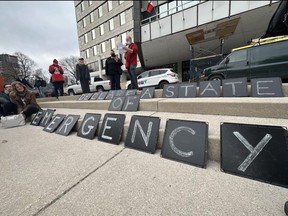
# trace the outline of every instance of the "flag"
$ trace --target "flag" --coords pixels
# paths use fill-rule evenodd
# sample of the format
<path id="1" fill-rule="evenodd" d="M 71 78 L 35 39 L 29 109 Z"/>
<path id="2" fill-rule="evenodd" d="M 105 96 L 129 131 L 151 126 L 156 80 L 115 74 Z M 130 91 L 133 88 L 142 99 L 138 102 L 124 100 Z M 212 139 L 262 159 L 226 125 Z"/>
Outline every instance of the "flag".
<path id="1" fill-rule="evenodd" d="M 147 6 L 147 10 L 145 10 L 149 13 L 151 13 L 154 9 L 154 5 L 153 7 L 152 1 L 149 0 Z"/>

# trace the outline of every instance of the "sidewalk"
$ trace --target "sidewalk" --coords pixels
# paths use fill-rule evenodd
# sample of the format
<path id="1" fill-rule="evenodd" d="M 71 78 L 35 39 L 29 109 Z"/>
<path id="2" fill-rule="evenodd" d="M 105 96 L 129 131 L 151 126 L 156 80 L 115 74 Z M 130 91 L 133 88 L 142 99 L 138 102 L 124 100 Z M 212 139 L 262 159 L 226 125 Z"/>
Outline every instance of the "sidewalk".
<path id="1" fill-rule="evenodd" d="M 78 215 L 183 215 L 203 216 L 210 215 L 216 216 L 221 215 L 284 216 L 283 205 L 288 199 L 288 190 L 283 188 L 227 174 L 221 172 L 219 163 L 209 161 L 206 170 L 161 158 L 159 150 L 155 155 L 125 148 L 123 144 L 117 146 L 101 142 L 96 139 L 92 140 L 87 140 L 76 136 L 75 132 L 67 137 L 42 131 L 41 127 L 27 125 L 23 127 L 5 130 L 0 128 L 0 215 L 59 215 L 63 216 Z"/>

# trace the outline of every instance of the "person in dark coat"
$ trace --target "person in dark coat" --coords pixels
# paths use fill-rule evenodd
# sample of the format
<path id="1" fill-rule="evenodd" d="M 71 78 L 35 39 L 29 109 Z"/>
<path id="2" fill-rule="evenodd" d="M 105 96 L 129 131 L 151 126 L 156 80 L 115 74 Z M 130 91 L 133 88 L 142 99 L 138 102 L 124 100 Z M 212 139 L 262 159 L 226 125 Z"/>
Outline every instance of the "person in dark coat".
<path id="1" fill-rule="evenodd" d="M 21 75 L 19 75 L 17 79 L 15 80 L 19 82 L 20 82 L 24 85 L 30 88 L 31 89 L 33 89 L 33 87 L 26 79 L 26 77 L 24 77 Z"/>
<path id="2" fill-rule="evenodd" d="M 63 77 L 64 71 L 61 66 L 58 65 L 58 63 L 57 59 L 54 59 L 52 65 L 50 65 L 48 71 L 49 69 L 50 74 L 52 74 L 51 80 L 53 84 L 54 88 L 55 95 L 58 100 L 59 92 L 58 94 L 58 90 L 60 92 L 60 96 L 63 96 L 64 92 L 63 86 L 64 82 L 64 75 Z"/>
<path id="3" fill-rule="evenodd" d="M 7 85 L 4 85 L 4 92 L 2 93 L 0 93 L 0 116 L 6 116 L 10 115 L 17 114 L 17 106 L 13 103 L 11 101 L 9 95 L 12 90 L 12 87 L 13 86 L 5 84 Z"/>
<path id="4" fill-rule="evenodd" d="M 80 82 L 83 94 L 84 93 L 90 93 L 90 86 L 89 88 L 90 81 L 90 75 L 89 71 L 88 66 L 84 64 L 84 60 L 83 58 L 79 58 L 79 62 L 76 66 L 76 77 L 77 81 L 81 81 Z"/>
<path id="5" fill-rule="evenodd" d="M 114 50 L 111 50 L 111 55 L 106 61 L 105 65 L 105 69 L 106 75 L 110 77 L 111 89 L 112 90 L 117 90 L 121 89 L 120 82 L 120 77 L 122 73 L 122 71 L 121 67 L 123 64 L 121 60 L 116 56 Z"/>

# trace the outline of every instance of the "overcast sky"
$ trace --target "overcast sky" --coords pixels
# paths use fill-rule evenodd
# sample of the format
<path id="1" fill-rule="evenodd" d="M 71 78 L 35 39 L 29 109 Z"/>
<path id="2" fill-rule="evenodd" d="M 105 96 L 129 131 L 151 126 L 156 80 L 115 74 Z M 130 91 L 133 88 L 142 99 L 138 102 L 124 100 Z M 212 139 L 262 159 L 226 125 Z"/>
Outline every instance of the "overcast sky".
<path id="1" fill-rule="evenodd" d="M 74 55 L 79 56 L 79 49 L 77 35 L 77 31 L 74 7 L 74 1 L 5 1 L 0 1 L 0 53 L 12 54 L 17 51 L 19 51 L 27 55 L 35 61 L 39 65 L 37 66 L 47 70 L 53 59 Z"/>

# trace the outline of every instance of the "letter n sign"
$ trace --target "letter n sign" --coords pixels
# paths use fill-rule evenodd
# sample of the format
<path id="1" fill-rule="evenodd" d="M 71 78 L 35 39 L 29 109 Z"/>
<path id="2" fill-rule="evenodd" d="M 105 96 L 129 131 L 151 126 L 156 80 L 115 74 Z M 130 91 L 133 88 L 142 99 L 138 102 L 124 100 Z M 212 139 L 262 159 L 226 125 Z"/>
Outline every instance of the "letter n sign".
<path id="1" fill-rule="evenodd" d="M 163 144 L 162 151 L 161 150 L 162 157 L 190 164 L 201 167 L 206 167 L 207 155 L 208 131 L 208 124 L 204 122 L 200 122 L 177 120 L 167 120 Z"/>
<path id="2" fill-rule="evenodd" d="M 159 129 L 160 119 L 157 117 L 138 116 L 134 115 L 132 117 L 128 131 L 127 138 L 126 136 L 125 146 L 141 150 L 148 152 L 155 153 L 158 139 Z"/>
<path id="3" fill-rule="evenodd" d="M 249 178 L 254 179 L 281 186 L 288 187 L 288 131 L 282 127 L 257 125 L 238 124 L 228 123 L 223 123 L 221 126 L 221 167 L 223 171 L 229 173 Z"/>

